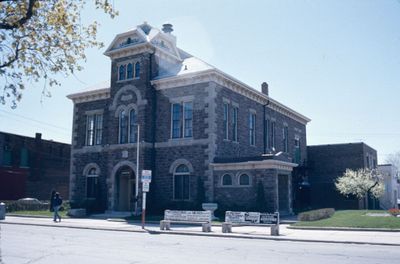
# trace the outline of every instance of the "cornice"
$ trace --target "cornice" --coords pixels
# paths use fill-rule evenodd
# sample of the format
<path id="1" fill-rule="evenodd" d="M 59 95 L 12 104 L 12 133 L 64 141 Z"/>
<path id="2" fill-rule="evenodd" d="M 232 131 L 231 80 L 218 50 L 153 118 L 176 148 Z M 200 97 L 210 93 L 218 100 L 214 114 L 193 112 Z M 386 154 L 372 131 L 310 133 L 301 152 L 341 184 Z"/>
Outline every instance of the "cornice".
<path id="1" fill-rule="evenodd" d="M 72 100 L 74 104 L 85 102 L 95 101 L 97 100 L 106 99 L 110 98 L 110 88 L 104 88 L 100 89 L 84 92 L 72 94 L 68 95 L 67 98 Z"/>
<path id="2" fill-rule="evenodd" d="M 275 169 L 279 170 L 292 171 L 294 167 L 298 167 L 298 164 L 287 162 L 276 160 L 265 160 L 261 161 L 250 161 L 246 162 L 226 163 L 213 163 L 209 164 L 217 171 L 226 170 L 241 170 L 262 169 Z"/>
<path id="3" fill-rule="evenodd" d="M 145 42 L 136 45 L 128 46 L 123 47 L 104 52 L 103 54 L 111 58 L 112 59 L 116 59 L 121 58 L 146 52 L 153 53 L 155 49 L 150 43 Z"/>
<path id="4" fill-rule="evenodd" d="M 192 73 L 155 80 L 151 82 L 157 90 L 160 90 L 183 86 L 210 81 L 214 82 L 246 97 L 258 103 L 265 105 L 271 109 L 295 120 L 305 125 L 312 120 L 310 119 L 273 99 L 238 80 L 216 69 L 204 70 L 206 71 Z"/>

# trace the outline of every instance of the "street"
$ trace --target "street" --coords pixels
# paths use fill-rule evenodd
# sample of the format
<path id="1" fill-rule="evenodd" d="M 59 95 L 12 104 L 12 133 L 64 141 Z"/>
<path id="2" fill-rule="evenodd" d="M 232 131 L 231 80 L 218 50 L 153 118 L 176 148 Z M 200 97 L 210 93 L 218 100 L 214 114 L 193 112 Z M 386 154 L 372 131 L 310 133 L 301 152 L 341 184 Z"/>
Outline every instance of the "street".
<path id="1" fill-rule="evenodd" d="M 400 247 L 392 246 L 361 245 L 343 244 L 287 242 L 283 241 L 271 241 L 252 239 L 222 238 L 176 235 L 155 234 L 91 230 L 68 228 L 30 226 L 1 224 L 0 264 L 39 263 L 152 263 L 282 263 L 342 263 L 397 263 L 400 258 Z"/>

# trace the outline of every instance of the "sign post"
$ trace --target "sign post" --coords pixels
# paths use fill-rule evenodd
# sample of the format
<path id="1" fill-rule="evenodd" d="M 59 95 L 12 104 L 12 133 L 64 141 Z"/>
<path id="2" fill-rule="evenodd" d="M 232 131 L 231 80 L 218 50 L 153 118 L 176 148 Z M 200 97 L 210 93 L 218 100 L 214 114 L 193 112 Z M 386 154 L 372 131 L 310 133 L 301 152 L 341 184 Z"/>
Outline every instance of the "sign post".
<path id="1" fill-rule="evenodd" d="M 146 195 L 148 191 L 149 193 L 150 184 L 151 180 L 152 172 L 151 170 L 143 170 L 142 173 L 142 196 L 143 194 L 142 201 L 142 228 L 143 230 L 145 226 L 145 222 L 146 204 Z"/>

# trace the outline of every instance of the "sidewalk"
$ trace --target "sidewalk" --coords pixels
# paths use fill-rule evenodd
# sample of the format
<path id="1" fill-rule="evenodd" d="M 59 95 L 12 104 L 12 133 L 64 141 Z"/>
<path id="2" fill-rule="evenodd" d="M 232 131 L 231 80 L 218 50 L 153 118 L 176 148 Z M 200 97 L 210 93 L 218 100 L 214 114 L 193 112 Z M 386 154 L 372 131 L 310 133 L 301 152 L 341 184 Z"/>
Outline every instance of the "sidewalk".
<path id="1" fill-rule="evenodd" d="M 74 219 L 72 218 L 64 219 L 59 223 L 54 223 L 51 218 L 18 217 L 12 216 L 6 216 L 6 220 L 0 220 L 0 224 L 11 224 L 30 225 L 54 227 L 71 228 L 133 232 L 138 232 L 154 234 L 193 235 L 191 236 L 209 236 L 231 238 L 240 238 L 305 242 L 343 243 L 383 245 L 400 246 L 400 234 L 397 232 L 356 231 L 324 230 L 307 230 L 289 229 L 287 224 L 280 225 L 280 236 L 270 236 L 270 227 L 251 226 L 233 227 L 233 233 L 222 233 L 221 226 L 213 226 L 211 233 L 205 233 L 201 232 L 201 226 L 171 225 L 171 231 L 163 231 L 159 230 L 159 225 L 154 223 L 146 224 L 146 230 L 141 229 L 141 223 L 137 222 L 124 222 L 95 219 Z"/>

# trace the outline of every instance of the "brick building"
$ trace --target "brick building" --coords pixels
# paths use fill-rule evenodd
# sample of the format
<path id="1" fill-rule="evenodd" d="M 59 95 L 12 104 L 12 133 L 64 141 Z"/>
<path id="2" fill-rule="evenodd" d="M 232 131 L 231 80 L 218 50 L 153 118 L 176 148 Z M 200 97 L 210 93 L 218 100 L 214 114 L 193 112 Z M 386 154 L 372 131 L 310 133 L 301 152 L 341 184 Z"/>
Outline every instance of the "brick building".
<path id="1" fill-rule="evenodd" d="M 50 192 L 54 189 L 58 191 L 64 197 L 68 197 L 69 181 L 70 145 L 66 144 L 42 139 L 40 133 L 37 133 L 35 138 L 0 132 L 0 200 L 14 200 L 26 197 L 31 197 L 43 200 L 49 200 Z"/>
<path id="2" fill-rule="evenodd" d="M 265 205 L 269 211 L 292 212 L 291 170 L 306 158 L 306 124 L 311 120 L 267 96 L 269 87 L 265 82 L 260 92 L 180 49 L 176 45 L 176 38 L 172 33 L 172 26 L 166 23 L 161 31 L 145 23 L 130 31 L 117 35 L 104 54 L 111 58 L 111 76 L 109 84 L 68 96 L 74 104 L 72 151 L 71 156 L 70 199 L 77 203 L 89 202 L 99 210 L 133 211 L 137 187 L 136 174 L 144 169 L 152 170 L 153 177 L 149 195 L 149 209 L 158 210 L 169 208 L 197 208 L 202 201 L 217 202 L 222 209 L 254 209 L 257 198 L 257 186 L 261 185 L 265 194 Z M 138 140 L 137 125 L 139 125 L 139 165 L 136 161 Z"/>
<path id="3" fill-rule="evenodd" d="M 364 143 L 349 143 L 347 144 L 336 144 L 307 146 L 307 152 L 308 178 L 311 188 L 311 206 L 315 208 L 332 207 L 338 209 L 356 209 L 364 207 L 361 201 L 354 197 L 345 197 L 337 191 L 334 183 L 338 177 L 342 176 L 346 169 L 356 170 L 362 168 L 377 169 L 377 151 Z M 373 200 L 369 205 L 374 206 Z M 375 207 L 379 206 L 375 202 Z"/>

